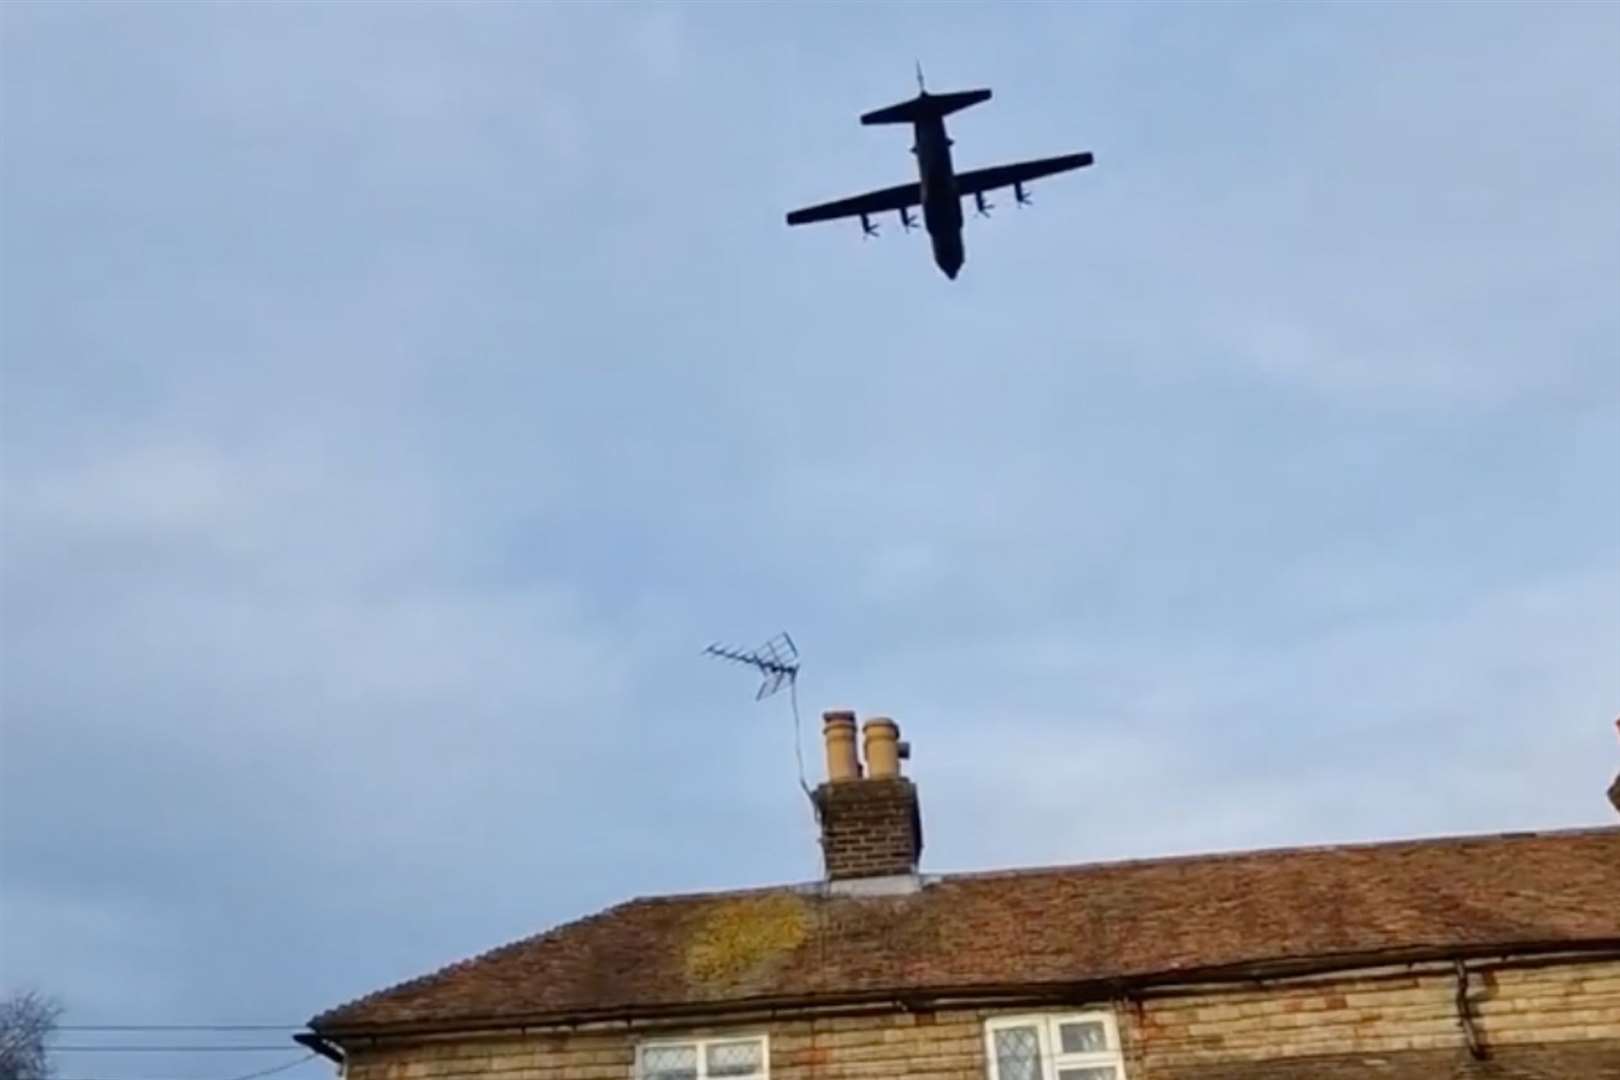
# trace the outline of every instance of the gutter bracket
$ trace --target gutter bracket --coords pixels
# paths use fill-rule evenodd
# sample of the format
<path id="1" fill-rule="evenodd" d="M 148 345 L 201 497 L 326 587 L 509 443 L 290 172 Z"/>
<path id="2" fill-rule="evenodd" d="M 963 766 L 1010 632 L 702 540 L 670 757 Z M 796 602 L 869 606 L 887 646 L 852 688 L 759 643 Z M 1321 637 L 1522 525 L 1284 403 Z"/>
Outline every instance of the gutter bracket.
<path id="1" fill-rule="evenodd" d="M 293 1041 L 309 1049 L 319 1055 L 340 1065 L 344 1064 L 345 1058 L 340 1047 L 317 1033 L 313 1032 L 299 1032 L 292 1036 Z"/>

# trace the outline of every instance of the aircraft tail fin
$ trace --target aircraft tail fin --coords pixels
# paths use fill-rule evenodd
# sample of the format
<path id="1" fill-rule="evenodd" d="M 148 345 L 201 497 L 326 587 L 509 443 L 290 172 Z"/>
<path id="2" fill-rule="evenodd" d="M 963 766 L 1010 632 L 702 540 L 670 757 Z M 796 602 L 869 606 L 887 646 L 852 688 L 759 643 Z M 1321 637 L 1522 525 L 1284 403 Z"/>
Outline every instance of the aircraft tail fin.
<path id="1" fill-rule="evenodd" d="M 866 113 L 861 118 L 862 124 L 869 125 L 907 123 L 913 124 L 919 121 L 944 116 L 990 99 L 992 91 L 987 88 L 967 91 L 939 94 L 921 93 L 913 99 Z"/>

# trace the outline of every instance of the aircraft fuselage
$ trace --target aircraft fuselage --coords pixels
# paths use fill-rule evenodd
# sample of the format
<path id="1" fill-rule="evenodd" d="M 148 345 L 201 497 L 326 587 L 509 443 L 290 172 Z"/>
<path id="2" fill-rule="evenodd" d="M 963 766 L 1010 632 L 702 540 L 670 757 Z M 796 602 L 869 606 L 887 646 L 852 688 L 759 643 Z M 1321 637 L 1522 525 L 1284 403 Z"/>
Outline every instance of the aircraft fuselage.
<path id="1" fill-rule="evenodd" d="M 921 204 L 925 226 L 930 238 L 936 264 L 951 279 L 955 279 L 965 260 L 965 250 L 962 235 L 963 218 L 951 152 L 951 141 L 946 132 L 943 116 L 920 117 L 914 125 L 915 141 L 913 151 L 916 157 L 921 191 Z"/>

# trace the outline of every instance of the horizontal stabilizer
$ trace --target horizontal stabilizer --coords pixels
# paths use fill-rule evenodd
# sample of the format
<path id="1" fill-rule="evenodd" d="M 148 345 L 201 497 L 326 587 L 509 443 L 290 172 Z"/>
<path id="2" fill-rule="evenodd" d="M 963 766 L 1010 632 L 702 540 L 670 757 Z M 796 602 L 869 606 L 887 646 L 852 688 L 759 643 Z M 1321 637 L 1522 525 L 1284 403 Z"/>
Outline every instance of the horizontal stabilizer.
<path id="1" fill-rule="evenodd" d="M 866 113 L 861 118 L 862 124 L 869 125 L 905 123 L 915 124 L 919 121 L 941 117 L 990 99 L 992 92 L 988 89 L 974 90 L 941 94 L 924 93 L 908 101 Z"/>

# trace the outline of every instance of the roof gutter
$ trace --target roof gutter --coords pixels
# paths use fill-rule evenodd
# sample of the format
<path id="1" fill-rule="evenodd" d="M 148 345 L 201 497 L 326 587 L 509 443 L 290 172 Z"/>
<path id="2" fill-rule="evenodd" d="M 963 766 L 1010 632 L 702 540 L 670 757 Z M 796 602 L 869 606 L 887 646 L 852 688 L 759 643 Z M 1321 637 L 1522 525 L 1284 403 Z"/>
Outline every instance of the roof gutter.
<path id="1" fill-rule="evenodd" d="M 1620 937 L 1575 944 L 1564 942 L 1487 947 L 1407 949 L 1312 958 L 1256 961 L 1204 968 L 1059 982 L 879 990 L 831 995 L 803 995 L 510 1015 L 461 1016 L 432 1021 L 343 1026 L 312 1021 L 312 1038 L 332 1044 L 383 1040 L 606 1025 L 627 1027 L 701 1018 L 738 1017 L 774 1019 L 784 1014 L 842 1015 L 875 1011 L 911 1012 L 961 1005 L 999 1005 L 1008 1007 L 1070 1001 L 1083 997 L 1141 998 L 1205 992 L 1216 988 L 1306 978 L 1371 968 L 1436 964 L 1448 972 L 1461 960 L 1492 962 L 1494 967 L 1531 966 L 1620 958 Z M 300 1037 L 298 1041 L 328 1055 Z"/>

